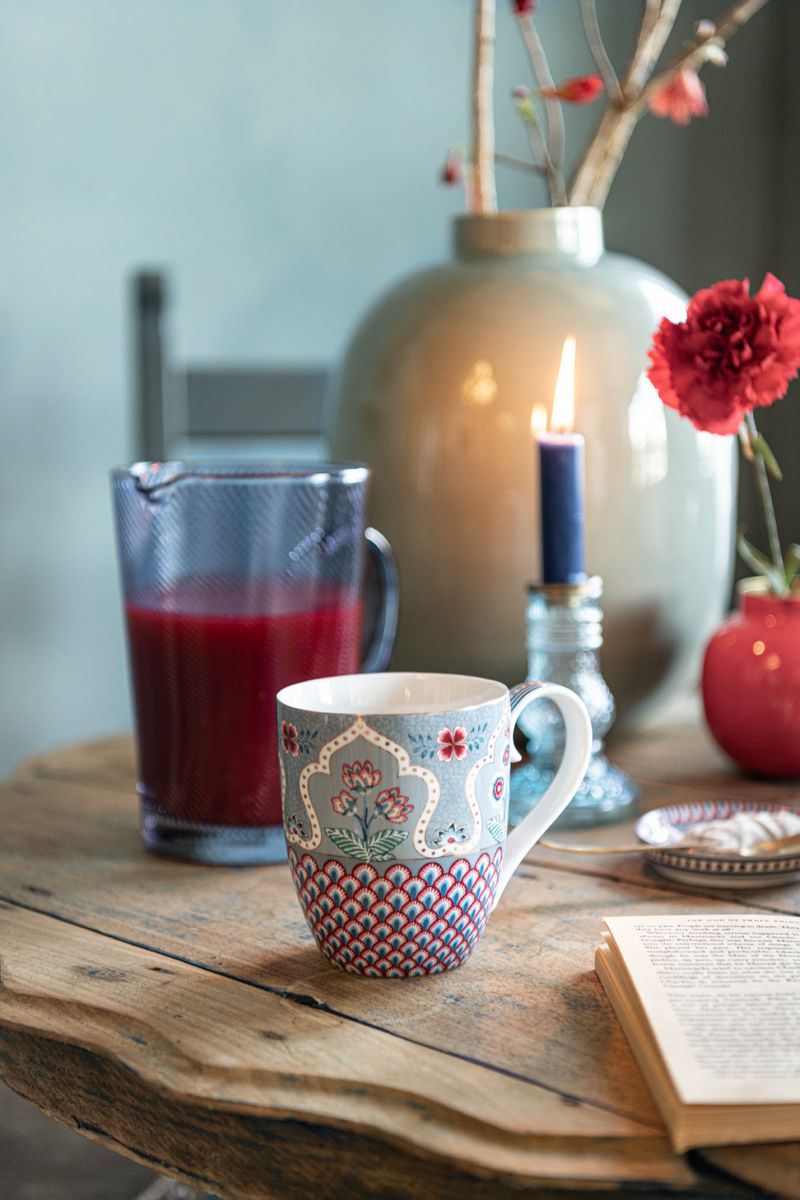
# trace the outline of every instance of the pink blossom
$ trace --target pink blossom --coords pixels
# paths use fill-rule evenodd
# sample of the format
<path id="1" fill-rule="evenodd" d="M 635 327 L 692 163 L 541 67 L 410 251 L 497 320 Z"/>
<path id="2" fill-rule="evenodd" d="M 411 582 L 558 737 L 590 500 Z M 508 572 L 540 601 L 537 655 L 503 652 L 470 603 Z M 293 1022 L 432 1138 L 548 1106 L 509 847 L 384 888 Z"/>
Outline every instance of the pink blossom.
<path id="1" fill-rule="evenodd" d="M 682 126 L 688 125 L 692 118 L 707 116 L 708 110 L 705 88 L 696 71 L 691 68 L 685 68 L 659 88 L 652 92 L 648 101 L 650 111 L 656 116 L 668 118 L 675 123 Z"/>

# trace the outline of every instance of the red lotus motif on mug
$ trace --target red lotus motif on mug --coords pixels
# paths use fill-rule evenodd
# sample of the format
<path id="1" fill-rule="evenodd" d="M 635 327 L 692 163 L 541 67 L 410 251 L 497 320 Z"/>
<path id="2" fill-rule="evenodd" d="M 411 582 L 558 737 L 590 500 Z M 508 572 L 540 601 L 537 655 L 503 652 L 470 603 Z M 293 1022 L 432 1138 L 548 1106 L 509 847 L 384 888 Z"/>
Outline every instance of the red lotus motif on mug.
<path id="1" fill-rule="evenodd" d="M 393 787 L 380 793 L 375 803 L 375 812 L 389 822 L 395 824 L 403 824 L 413 810 L 413 805 L 408 801 L 408 797 L 401 795 L 398 787 Z"/>
<path id="2" fill-rule="evenodd" d="M 461 727 L 457 727 L 452 730 L 444 728 L 439 732 L 437 740 L 439 746 L 438 757 L 441 761 L 449 762 L 454 758 L 461 761 L 468 753 L 468 739 L 467 730 Z"/>
<path id="3" fill-rule="evenodd" d="M 298 731 L 296 726 L 292 723 L 288 723 L 284 720 L 281 721 L 281 741 L 284 752 L 294 757 L 298 756 L 299 752 Z"/>
<path id="4" fill-rule="evenodd" d="M 362 763 L 357 761 L 351 764 L 344 764 L 342 768 L 342 779 L 346 788 L 364 792 L 380 784 L 382 777 L 381 772 L 374 767 L 370 760 L 366 760 Z"/>
<path id="5" fill-rule="evenodd" d="M 460 966 L 470 955 L 492 911 L 503 854 L 499 848 L 492 854 L 483 851 L 473 865 L 465 858 L 456 859 L 446 871 L 439 863 L 426 863 L 416 875 L 405 863 L 388 864 L 381 874 L 371 864 L 356 865 L 349 874 L 340 860 L 330 859 L 320 864 L 308 853 L 299 858 L 290 849 L 289 859 L 300 904 L 319 948 L 328 959 L 349 973 L 381 977 L 429 976 Z"/>
<path id="6" fill-rule="evenodd" d="M 343 790 L 339 795 L 331 798 L 331 804 L 335 812 L 341 815 L 349 815 L 355 813 L 357 808 L 357 800 L 347 792 Z"/>

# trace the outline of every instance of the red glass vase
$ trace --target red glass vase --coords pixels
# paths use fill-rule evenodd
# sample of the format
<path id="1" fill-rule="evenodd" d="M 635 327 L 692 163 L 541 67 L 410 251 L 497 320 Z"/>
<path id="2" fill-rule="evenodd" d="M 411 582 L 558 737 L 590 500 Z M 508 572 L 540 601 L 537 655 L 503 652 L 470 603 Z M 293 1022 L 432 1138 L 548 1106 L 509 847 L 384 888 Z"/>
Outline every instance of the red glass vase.
<path id="1" fill-rule="evenodd" d="M 710 729 L 721 748 L 743 768 L 767 776 L 800 777 L 800 589 L 784 600 L 771 595 L 763 578 L 743 580 L 739 587 L 739 611 L 730 615 L 710 639 L 705 654 L 702 685 L 705 714 Z"/>

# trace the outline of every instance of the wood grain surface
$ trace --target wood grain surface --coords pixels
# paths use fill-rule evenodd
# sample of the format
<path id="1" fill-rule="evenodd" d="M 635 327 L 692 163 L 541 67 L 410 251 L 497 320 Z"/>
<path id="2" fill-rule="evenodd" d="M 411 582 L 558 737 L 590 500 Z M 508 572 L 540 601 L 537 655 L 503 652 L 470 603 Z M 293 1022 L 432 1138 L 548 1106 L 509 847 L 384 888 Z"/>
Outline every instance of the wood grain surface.
<path id="1" fill-rule="evenodd" d="M 155 1169 L 225 1197 L 455 1197 L 556 1196 L 589 1189 L 654 1196 L 800 1196 L 800 1147 L 789 1144 L 673 1154 L 634 1060 L 592 968 L 603 916 L 616 913 L 738 911 L 743 907 L 797 913 L 800 887 L 704 896 L 673 889 L 633 856 L 587 860 L 536 849 L 512 881 L 471 962 L 459 971 L 428 979 L 366 980 L 331 969 L 316 949 L 298 907 L 286 865 L 248 869 L 206 868 L 146 855 L 138 837 L 132 741 L 120 738 L 60 749 L 27 762 L 0 794 L 0 1070 L 9 1084 L 59 1119 Z M 643 785 L 645 806 L 723 795 L 799 801 L 797 787 L 738 778 L 694 727 L 651 731 L 617 748 L 616 759 Z M 592 840 L 612 844 L 632 837 L 629 823 L 590 831 Z M 586 842 L 587 833 L 559 836 Z"/>

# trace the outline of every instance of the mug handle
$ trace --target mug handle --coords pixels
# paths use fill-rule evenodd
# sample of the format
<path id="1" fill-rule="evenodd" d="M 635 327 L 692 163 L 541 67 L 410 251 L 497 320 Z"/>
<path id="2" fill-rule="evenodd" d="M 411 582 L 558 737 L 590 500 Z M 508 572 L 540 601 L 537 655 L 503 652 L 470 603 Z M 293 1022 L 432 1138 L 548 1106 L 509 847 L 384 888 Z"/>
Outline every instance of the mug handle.
<path id="1" fill-rule="evenodd" d="M 573 797 L 584 777 L 592 752 L 592 729 L 586 706 L 575 693 L 564 687 L 550 683 L 528 682 L 516 686 L 510 690 L 510 703 L 512 732 L 522 712 L 528 704 L 544 698 L 551 700 L 558 708 L 564 721 L 566 736 L 563 757 L 555 776 L 537 804 L 509 834 L 506 841 L 502 866 L 493 907 L 497 904 L 508 882 L 525 856 L 561 813 Z M 514 752 L 515 762 L 522 756 Z"/>
<path id="2" fill-rule="evenodd" d="M 376 529 L 369 527 L 364 532 L 369 557 L 375 568 L 378 582 L 379 610 L 371 643 L 365 654 L 362 671 L 369 673 L 383 671 L 388 665 L 394 646 L 397 628 L 399 605 L 399 577 L 391 547 L 387 539 Z"/>

